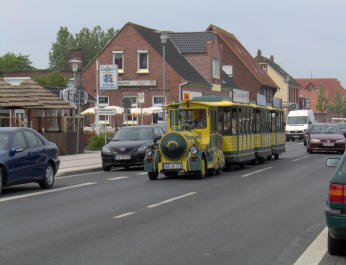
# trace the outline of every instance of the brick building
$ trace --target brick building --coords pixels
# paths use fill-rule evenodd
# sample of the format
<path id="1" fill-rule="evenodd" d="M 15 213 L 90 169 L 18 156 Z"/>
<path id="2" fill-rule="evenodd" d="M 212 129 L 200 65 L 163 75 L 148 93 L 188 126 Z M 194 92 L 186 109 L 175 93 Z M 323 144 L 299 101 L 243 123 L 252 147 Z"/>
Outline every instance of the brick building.
<path id="1" fill-rule="evenodd" d="M 165 47 L 166 55 L 165 82 L 166 102 L 179 101 L 196 96 L 221 95 L 228 96 L 233 88 L 238 88 L 250 91 L 250 98 L 254 103 L 257 99 L 257 92 L 267 96 L 267 102 L 271 102 L 277 86 L 259 66 L 256 61 L 245 49 L 233 35 L 215 26 L 210 26 L 206 32 L 167 32 L 168 37 Z M 97 82 L 96 65 L 116 64 L 118 68 L 118 89 L 110 91 L 99 91 L 100 98 L 106 98 L 110 105 L 121 106 L 124 98 L 129 97 L 135 107 L 139 107 L 137 101 L 138 93 L 144 93 L 144 103 L 142 107 L 159 106 L 163 104 L 163 45 L 160 39 L 162 32 L 129 22 L 116 35 L 96 57 L 82 71 L 81 83 L 88 93 L 96 97 L 97 91 Z M 121 127 L 127 115 L 126 120 L 131 120 L 132 116 L 127 113 L 123 115 L 116 115 L 116 125 Z M 144 116 L 144 124 L 152 123 L 152 116 Z M 141 123 L 140 117 L 134 117 L 134 123 Z M 233 36 L 231 41 L 229 36 Z"/>
<path id="2" fill-rule="evenodd" d="M 317 100 L 318 100 L 319 89 L 322 84 L 326 91 L 326 97 L 330 103 L 328 104 L 333 104 L 335 97 L 336 90 L 339 89 L 341 97 L 345 97 L 345 88 L 341 84 L 337 78 L 298 78 L 297 81 L 300 85 L 299 96 L 303 98 L 307 104 L 306 109 L 312 109 L 315 114 L 315 119 L 322 121 L 328 120 L 333 117 L 337 117 L 337 115 L 331 112 L 331 110 L 322 113 L 316 109 Z"/>

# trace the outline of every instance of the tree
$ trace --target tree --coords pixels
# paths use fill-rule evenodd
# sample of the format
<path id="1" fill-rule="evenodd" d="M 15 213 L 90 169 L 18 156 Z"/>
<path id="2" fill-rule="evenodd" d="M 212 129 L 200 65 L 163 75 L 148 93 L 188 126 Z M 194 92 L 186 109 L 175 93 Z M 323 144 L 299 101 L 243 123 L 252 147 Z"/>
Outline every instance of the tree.
<path id="1" fill-rule="evenodd" d="M 83 66 L 86 66 L 104 47 L 116 34 L 116 30 L 113 28 L 108 29 L 106 32 L 102 30 L 101 26 L 96 26 L 91 30 L 86 27 L 82 28 L 79 33 L 73 35 L 68 31 L 67 27 L 61 27 L 58 33 L 56 42 L 52 44 L 51 50 L 49 54 L 50 63 L 50 67 L 56 69 L 68 69 L 68 59 L 69 50 L 72 49 L 81 48 L 83 55 Z"/>
<path id="2" fill-rule="evenodd" d="M 327 109 L 328 111 L 329 103 L 329 102 L 326 96 L 326 91 L 323 83 L 321 83 L 319 88 L 319 92 L 316 105 L 316 110 L 321 111 L 319 112 L 324 113 Z"/>
<path id="3" fill-rule="evenodd" d="M 47 75 L 34 75 L 33 80 L 37 82 L 39 85 L 43 86 L 62 87 L 66 87 L 68 83 L 69 79 L 60 74 L 60 72 L 56 71 L 54 71 Z"/>
<path id="4" fill-rule="evenodd" d="M 346 96 L 344 96 L 343 99 L 342 109 L 343 117 L 346 117 Z"/>
<path id="5" fill-rule="evenodd" d="M 338 114 L 342 114 L 343 112 L 343 100 L 341 96 L 339 88 L 336 88 L 336 90 L 333 102 L 331 105 L 331 108 L 334 113 Z"/>
<path id="6" fill-rule="evenodd" d="M 17 55 L 13 53 L 9 52 L 3 56 L 1 57 L 0 55 L 0 70 L 15 69 L 13 70 L 28 69 L 34 69 L 34 67 L 32 65 L 32 63 L 29 58 L 29 55 L 23 55 L 21 54 Z"/>
<path id="7" fill-rule="evenodd" d="M 55 69 L 68 69 L 69 67 L 68 63 L 69 57 L 68 57 L 70 49 L 74 48 L 74 39 L 72 34 L 68 31 L 67 27 L 60 27 L 60 28 L 57 34 L 57 38 L 56 42 L 52 44 L 52 47 L 50 52 L 49 53 L 49 64 L 50 68 Z"/>

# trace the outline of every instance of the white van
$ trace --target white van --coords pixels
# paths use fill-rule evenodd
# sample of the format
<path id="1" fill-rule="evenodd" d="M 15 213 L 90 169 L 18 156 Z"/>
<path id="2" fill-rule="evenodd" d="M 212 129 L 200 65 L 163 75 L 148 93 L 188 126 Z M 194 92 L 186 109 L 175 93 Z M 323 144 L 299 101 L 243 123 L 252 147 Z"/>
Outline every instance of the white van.
<path id="1" fill-rule="evenodd" d="M 285 129 L 286 141 L 298 139 L 304 139 L 305 137 L 305 133 L 309 125 L 310 124 L 314 123 L 314 114 L 312 110 L 293 110 L 288 113 L 288 116 Z"/>

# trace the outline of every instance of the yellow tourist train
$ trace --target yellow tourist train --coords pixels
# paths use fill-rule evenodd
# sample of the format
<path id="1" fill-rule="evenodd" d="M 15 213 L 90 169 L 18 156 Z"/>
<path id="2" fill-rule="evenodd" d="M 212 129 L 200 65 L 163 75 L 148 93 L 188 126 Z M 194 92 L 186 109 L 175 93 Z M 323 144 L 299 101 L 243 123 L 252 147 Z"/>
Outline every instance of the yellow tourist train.
<path id="1" fill-rule="evenodd" d="M 219 96 L 200 96 L 188 101 L 173 103 L 167 106 L 168 131 L 161 139 L 159 144 L 149 147 L 145 150 L 144 168 L 151 180 L 156 180 L 160 172 L 167 176 L 173 176 L 181 172 L 195 175 L 199 178 L 203 178 L 207 175 L 219 174 L 225 166 L 239 165 L 243 167 L 248 162 L 258 163 L 273 158 L 278 159 L 280 154 L 285 151 L 284 113 L 280 106 L 276 107 L 263 106 L 249 103 L 234 102 L 232 98 Z"/>

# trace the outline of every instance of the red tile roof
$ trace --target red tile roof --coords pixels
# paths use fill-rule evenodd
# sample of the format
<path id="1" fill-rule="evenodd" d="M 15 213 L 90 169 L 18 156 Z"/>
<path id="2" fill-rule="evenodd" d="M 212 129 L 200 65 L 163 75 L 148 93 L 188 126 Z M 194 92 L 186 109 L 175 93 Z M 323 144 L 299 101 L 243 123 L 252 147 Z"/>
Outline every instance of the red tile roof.
<path id="1" fill-rule="evenodd" d="M 318 92 L 317 90 L 307 90 L 308 86 L 312 86 L 317 89 L 320 87 L 321 83 L 323 83 L 325 90 L 326 88 L 328 98 L 330 103 L 333 103 L 335 95 L 336 89 L 337 88 L 339 88 L 340 94 L 343 97 L 346 93 L 345 94 L 345 89 L 338 80 L 337 78 L 312 78 L 314 79 L 308 78 L 296 78 L 296 80 L 301 86 L 299 93 L 300 95 L 304 95 L 311 98 L 311 108 L 315 112 L 316 112 L 316 108 L 315 107 L 317 102 Z"/>
<path id="2" fill-rule="evenodd" d="M 262 86 L 267 86 L 275 88 L 278 88 L 274 81 L 263 71 L 255 59 L 251 55 L 243 46 L 237 39 L 234 35 L 214 25 L 210 25 L 208 29 L 213 31 L 217 33 L 218 35 L 232 51 L 241 61 L 244 65 Z"/>

